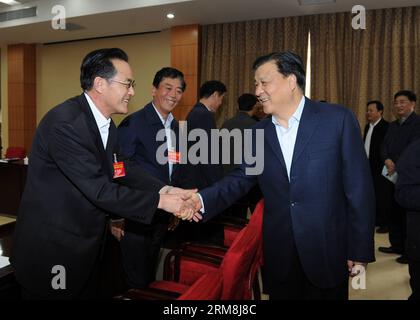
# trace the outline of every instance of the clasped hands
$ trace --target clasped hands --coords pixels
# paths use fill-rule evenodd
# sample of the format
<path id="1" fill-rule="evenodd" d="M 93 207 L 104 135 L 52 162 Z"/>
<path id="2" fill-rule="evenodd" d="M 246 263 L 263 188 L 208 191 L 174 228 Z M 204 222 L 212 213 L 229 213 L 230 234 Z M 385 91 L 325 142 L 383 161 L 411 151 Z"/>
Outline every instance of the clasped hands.
<path id="1" fill-rule="evenodd" d="M 184 189 L 168 186 L 164 186 L 160 191 L 160 197 L 159 201 L 158 208 L 170 212 L 180 219 L 198 222 L 202 219 L 202 215 L 198 212 L 201 208 L 201 201 L 196 193 L 198 189 Z"/>

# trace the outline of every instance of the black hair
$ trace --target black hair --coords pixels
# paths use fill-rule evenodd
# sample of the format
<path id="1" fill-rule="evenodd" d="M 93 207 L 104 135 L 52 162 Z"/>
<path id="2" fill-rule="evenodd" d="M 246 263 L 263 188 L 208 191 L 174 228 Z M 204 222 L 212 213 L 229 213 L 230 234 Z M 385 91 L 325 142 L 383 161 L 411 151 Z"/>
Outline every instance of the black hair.
<path id="1" fill-rule="evenodd" d="M 184 92 L 186 88 L 186 84 L 183 73 L 177 69 L 169 67 L 164 67 L 157 72 L 153 80 L 153 87 L 158 88 L 160 83 L 161 83 L 164 78 L 179 79 L 181 82 L 181 88 L 183 92 Z"/>
<path id="2" fill-rule="evenodd" d="M 81 86 L 84 91 L 90 90 L 93 86 L 94 79 L 98 76 L 107 79 L 111 79 L 117 72 L 111 60 L 116 59 L 122 60 L 128 62 L 128 57 L 126 53 L 121 49 L 117 48 L 106 48 L 93 51 L 87 54 L 83 60 L 80 70 L 80 82 Z"/>
<path id="3" fill-rule="evenodd" d="M 214 92 L 218 92 L 220 96 L 221 95 L 224 94 L 227 90 L 226 91 L 226 87 L 222 82 L 215 80 L 212 80 L 204 82 L 200 88 L 200 92 L 199 95 L 200 99 L 203 98 L 207 98 L 213 94 Z"/>
<path id="4" fill-rule="evenodd" d="M 417 98 L 416 99 L 416 94 L 414 92 L 407 90 L 400 90 L 402 91 L 398 91 L 394 96 L 394 100 L 395 99 L 400 96 L 405 96 L 409 99 L 408 100 L 412 102 L 416 102 Z"/>
<path id="5" fill-rule="evenodd" d="M 377 111 L 382 111 L 384 110 L 384 106 L 383 105 L 380 101 L 376 100 L 371 100 L 373 101 L 369 101 L 366 106 L 369 106 L 371 104 L 375 104 L 376 106 Z"/>
<path id="6" fill-rule="evenodd" d="M 252 94 L 248 93 L 245 93 L 240 96 L 237 101 L 239 108 L 239 110 L 246 111 L 250 111 L 254 107 L 258 100 L 256 96 Z"/>
<path id="7" fill-rule="evenodd" d="M 267 55 L 262 56 L 256 59 L 253 65 L 253 69 L 254 71 L 259 67 L 264 64 L 271 61 L 275 62 L 277 66 L 278 72 L 287 77 L 293 73 L 296 77 L 298 85 L 304 93 L 305 87 L 305 72 L 301 58 L 296 54 L 290 51 L 284 52 L 274 52 Z"/>

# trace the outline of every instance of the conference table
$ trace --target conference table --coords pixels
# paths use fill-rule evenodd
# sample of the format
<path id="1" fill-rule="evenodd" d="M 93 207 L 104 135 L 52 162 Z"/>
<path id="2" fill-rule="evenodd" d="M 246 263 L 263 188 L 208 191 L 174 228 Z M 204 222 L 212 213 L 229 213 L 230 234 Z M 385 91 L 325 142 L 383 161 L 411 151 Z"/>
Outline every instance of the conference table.
<path id="1" fill-rule="evenodd" d="M 26 180 L 27 170 L 27 165 L 24 164 L 22 160 L 5 163 L 0 161 L 0 214 L 4 214 L 16 216 L 18 211 L 20 200 L 23 193 Z"/>
<path id="2" fill-rule="evenodd" d="M 27 174 L 27 166 L 21 161 L 14 161 L 8 163 L 0 162 L 0 221 L 5 216 L 14 220 L 18 213 L 19 204 L 23 193 Z M 121 263 L 121 254 L 119 244 L 108 231 L 104 246 L 104 250 L 101 262 L 100 279 L 100 284 L 102 297 L 106 298 L 110 298 L 126 289 L 124 274 Z M 7 299 L 20 299 L 20 290 L 16 282 L 11 266 L 9 265 L 0 269 L 0 300 Z M 0 224 L 0 256 L 10 257 L 10 253 L 15 225 L 15 220 L 12 223 Z"/>
<path id="3" fill-rule="evenodd" d="M 15 279 L 11 264 L 0 268 L 0 300 L 15 300 L 20 299 L 20 289 Z M 11 245 L 12 245 L 13 233 L 15 225 L 15 218 L 11 216 L 0 215 L 0 256 L 4 258 L 5 257 L 10 257 Z"/>

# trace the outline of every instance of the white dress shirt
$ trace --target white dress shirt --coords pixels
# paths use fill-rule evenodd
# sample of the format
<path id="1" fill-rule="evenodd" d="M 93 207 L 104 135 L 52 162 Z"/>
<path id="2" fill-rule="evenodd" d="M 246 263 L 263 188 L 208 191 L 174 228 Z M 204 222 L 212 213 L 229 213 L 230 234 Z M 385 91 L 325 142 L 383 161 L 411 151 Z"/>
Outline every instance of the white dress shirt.
<path id="1" fill-rule="evenodd" d="M 367 158 L 369 158 L 369 154 L 371 141 L 372 134 L 375 126 L 379 123 L 382 118 L 379 118 L 376 122 L 372 124 L 372 123 L 369 124 L 369 128 L 365 139 L 365 145 L 364 143 L 366 154 L 367 154 Z"/>
<path id="2" fill-rule="evenodd" d="M 87 93 L 86 92 L 84 93 L 89 105 L 94 117 L 100 133 L 104 148 L 105 150 L 106 148 L 109 132 L 109 128 L 111 120 L 111 118 L 107 119 L 99 110 L 95 105 Z"/>
<path id="3" fill-rule="evenodd" d="M 305 101 L 305 97 L 303 96 L 296 110 L 293 114 L 288 121 L 288 128 L 283 127 L 277 120 L 274 115 L 272 118 L 272 121 L 275 126 L 278 139 L 281 149 L 286 166 L 288 176 L 290 181 L 290 172 L 294 149 L 300 121 L 304 107 Z"/>
<path id="4" fill-rule="evenodd" d="M 166 140 L 167 144 L 168 156 L 169 177 L 169 182 L 171 179 L 171 177 L 173 169 L 173 164 L 169 159 L 169 151 L 175 151 L 175 149 L 173 146 L 171 134 L 171 124 L 174 119 L 174 118 L 171 112 L 168 116 L 166 120 L 166 121 L 158 111 L 152 101 L 152 104 L 162 123 L 165 129 Z"/>

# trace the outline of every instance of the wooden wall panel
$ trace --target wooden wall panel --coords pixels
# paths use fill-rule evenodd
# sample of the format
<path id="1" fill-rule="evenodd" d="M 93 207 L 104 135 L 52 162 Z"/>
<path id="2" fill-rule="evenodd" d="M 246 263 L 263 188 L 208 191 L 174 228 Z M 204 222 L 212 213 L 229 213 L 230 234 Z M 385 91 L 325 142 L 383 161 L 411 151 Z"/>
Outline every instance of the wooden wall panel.
<path id="1" fill-rule="evenodd" d="M 36 46 L 33 44 L 8 45 L 8 90 L 9 146 L 23 147 L 29 152 L 36 127 Z"/>
<path id="2" fill-rule="evenodd" d="M 187 88 L 183 95 L 182 99 L 176 108 L 173 113 L 177 120 L 184 120 L 198 99 L 198 94 L 200 74 L 199 75 L 201 48 L 201 29 L 199 25 L 189 25 L 185 26 L 179 26 L 171 28 L 171 66 L 178 69 L 184 73 L 185 79 L 187 84 Z"/>

